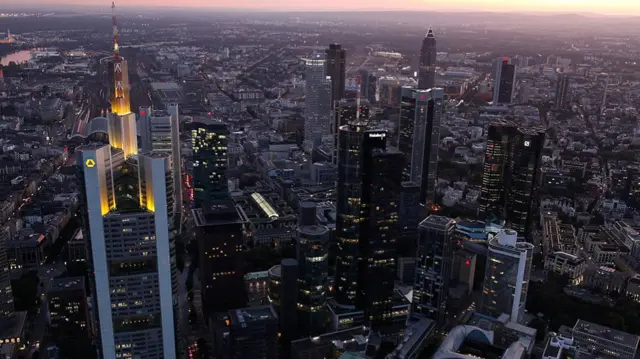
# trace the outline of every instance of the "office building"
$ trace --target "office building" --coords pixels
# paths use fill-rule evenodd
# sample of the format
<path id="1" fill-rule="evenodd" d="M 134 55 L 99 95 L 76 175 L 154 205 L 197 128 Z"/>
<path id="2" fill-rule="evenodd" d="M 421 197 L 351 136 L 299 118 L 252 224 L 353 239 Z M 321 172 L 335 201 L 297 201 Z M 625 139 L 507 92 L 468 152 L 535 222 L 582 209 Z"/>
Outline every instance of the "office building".
<path id="1" fill-rule="evenodd" d="M 366 99 L 372 104 L 376 102 L 377 82 L 376 76 L 366 69 L 358 69 L 357 73 L 360 83 L 361 99 Z"/>
<path id="2" fill-rule="evenodd" d="M 227 324 L 229 328 L 229 347 L 231 359 L 278 359 L 278 316 L 273 308 L 269 305 L 265 306 L 255 307 L 234 310 L 229 312 L 229 318 Z"/>
<path id="3" fill-rule="evenodd" d="M 206 208 L 210 202 L 228 198 L 229 196 L 228 184 L 226 174 L 228 164 L 227 151 L 227 139 L 228 131 L 227 127 L 224 123 L 217 121 L 194 121 L 187 126 L 192 138 L 192 156 L 191 161 L 193 168 L 193 191 L 195 208 Z"/>
<path id="4" fill-rule="evenodd" d="M 337 240 L 337 251 L 335 285 L 335 301 L 343 307 L 364 311 L 365 321 L 375 327 L 387 324 L 391 319 L 393 287 L 396 271 L 395 259 L 396 255 L 396 240 L 399 234 L 398 218 L 403 156 L 397 149 L 387 147 L 387 132 L 368 128 L 364 125 L 351 124 L 340 127 L 338 159 L 337 212 L 336 232 Z"/>
<path id="5" fill-rule="evenodd" d="M 53 330 L 68 336 L 79 336 L 82 334 L 91 332 L 91 325 L 84 277 L 67 277 L 63 278 L 52 279 L 49 288 L 47 295 L 50 325 Z M 89 335 L 85 338 L 89 339 Z"/>
<path id="6" fill-rule="evenodd" d="M 328 289 L 330 233 L 328 227 L 317 223 L 316 204 L 309 202 L 303 202 L 301 206 L 299 219 L 297 253 L 299 268 L 298 320 L 299 332 L 300 336 L 317 335 L 324 332 Z"/>
<path id="7" fill-rule="evenodd" d="M 432 29 L 430 27 L 422 43 L 420 54 L 420 59 L 418 89 L 432 89 L 435 85 L 436 51 L 436 40 Z"/>
<path id="8" fill-rule="evenodd" d="M 328 49 L 325 50 L 326 70 L 325 75 L 331 77 L 332 87 L 331 99 L 334 103 L 344 98 L 345 93 L 346 75 L 346 51 L 338 44 L 330 44 Z"/>
<path id="9" fill-rule="evenodd" d="M 559 74 L 556 88 L 555 103 L 556 107 L 560 108 L 564 108 L 568 104 L 570 100 L 569 96 L 570 80 L 569 75 L 565 74 Z"/>
<path id="10" fill-rule="evenodd" d="M 521 128 L 510 122 L 504 121 L 494 123 L 489 126 L 485 154 L 481 192 L 479 202 L 480 216 L 490 221 L 505 221 L 507 227 L 515 230 L 523 237 L 531 239 L 533 221 L 536 214 L 542 151 L 545 139 L 545 133 L 541 130 Z"/>
<path id="11" fill-rule="evenodd" d="M 204 313 L 211 313 L 226 312 L 232 309 L 236 309 L 244 306 L 246 302 L 243 277 L 242 246 L 244 242 L 243 229 L 243 222 L 234 203 L 231 199 L 212 202 L 206 207 L 192 210 L 200 258 L 199 265 L 199 277 L 201 288 L 202 309 Z"/>
<path id="12" fill-rule="evenodd" d="M 335 103 L 335 104 L 331 134 L 333 138 L 332 164 L 337 166 L 339 144 L 338 140 L 340 132 L 339 128 L 350 123 L 367 123 L 370 117 L 370 106 L 369 101 L 361 100 L 359 108 L 355 99 L 344 99 Z"/>
<path id="13" fill-rule="evenodd" d="M 178 279 L 173 239 L 170 235 L 169 219 L 173 214 L 173 182 L 171 156 L 164 154 L 138 155 L 137 167 L 132 160 L 124 161 L 123 151 L 107 145 L 93 144 L 76 149 L 80 180 L 83 186 L 82 196 L 86 211 L 84 221 L 84 235 L 90 249 L 90 263 L 94 315 L 101 358 L 109 359 L 121 357 L 154 358 L 169 358 L 178 356 L 176 316 Z"/>
<path id="14" fill-rule="evenodd" d="M 533 253 L 533 245 L 526 242 L 518 242 L 518 234 L 513 229 L 503 229 L 489 241 L 480 312 L 496 318 L 504 313 L 509 315 L 511 321 L 519 322 L 524 312 L 531 269 L 531 261 Z"/>
<path id="15" fill-rule="evenodd" d="M 416 274 L 411 313 L 412 318 L 427 318 L 435 321 L 437 326 L 443 325 L 446 318 L 446 300 L 448 295 L 452 258 L 453 242 L 452 237 L 455 230 L 455 221 L 451 218 L 435 215 L 431 215 L 420 223 L 419 228 Z"/>
<path id="16" fill-rule="evenodd" d="M 632 359 L 636 358 L 637 351 L 640 340 L 639 336 L 617 330 L 579 319 L 574 326 L 572 331 L 573 335 L 573 347 L 575 347 L 575 358 L 579 359 L 586 358 L 609 358 Z"/>
<path id="17" fill-rule="evenodd" d="M 493 70 L 494 79 L 493 90 L 493 105 L 507 105 L 511 104 L 513 100 L 516 77 L 516 65 L 511 63 L 511 59 L 504 57 L 494 59 Z"/>
<path id="18" fill-rule="evenodd" d="M 398 253 L 399 257 L 415 257 L 417 249 L 418 226 L 423 217 L 420 213 L 424 212 L 420 202 L 420 184 L 413 182 L 401 182 L 400 204 L 399 211 L 400 211 L 399 222 L 400 234 L 398 246 Z M 413 279 L 410 283 L 413 284 Z"/>
<path id="19" fill-rule="evenodd" d="M 437 176 L 438 148 L 440 140 L 440 130 L 443 102 L 443 89 L 435 88 L 427 90 L 418 90 L 408 87 L 403 87 L 398 126 L 398 148 L 405 156 L 405 168 L 403 172 L 403 180 L 419 183 L 421 187 L 420 198 L 422 204 L 434 201 Z"/>
<path id="20" fill-rule="evenodd" d="M 139 120 L 140 148 L 143 153 L 167 153 L 172 155 L 174 191 L 174 213 L 178 214 L 182 214 L 182 164 L 181 162 L 179 118 L 178 105 L 168 105 L 166 111 L 160 110 L 154 110 L 150 107 L 141 107 L 139 111 Z M 181 215 L 175 218 L 179 222 Z"/>
<path id="21" fill-rule="evenodd" d="M 332 85 L 331 78 L 325 74 L 325 59 L 318 55 L 315 58 L 305 59 L 305 120 L 304 124 L 305 138 L 308 147 L 312 149 L 318 146 L 321 142 L 323 138 L 329 136 L 330 132 L 332 109 Z"/>
<path id="22" fill-rule="evenodd" d="M 276 309 L 279 320 L 279 325 L 281 356 L 287 358 L 290 356 L 290 347 L 291 341 L 299 338 L 297 309 L 299 292 L 298 283 L 299 278 L 298 269 L 299 266 L 297 260 L 290 258 L 281 259 L 280 270 L 280 282 L 278 287 L 279 293 L 279 302 Z"/>

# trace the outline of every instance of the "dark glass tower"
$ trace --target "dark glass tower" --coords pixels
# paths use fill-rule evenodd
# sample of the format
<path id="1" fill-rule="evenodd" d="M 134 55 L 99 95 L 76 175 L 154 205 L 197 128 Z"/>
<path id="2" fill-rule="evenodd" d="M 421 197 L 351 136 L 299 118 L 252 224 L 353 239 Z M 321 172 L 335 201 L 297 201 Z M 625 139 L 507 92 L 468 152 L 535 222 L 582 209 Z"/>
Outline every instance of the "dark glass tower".
<path id="1" fill-rule="evenodd" d="M 511 63 L 511 59 L 507 57 L 495 59 L 494 62 L 494 78 L 493 101 L 493 105 L 507 105 L 512 103 L 515 83 L 516 79 L 516 65 Z"/>
<path id="2" fill-rule="evenodd" d="M 558 80 L 556 88 L 555 103 L 558 108 L 562 108 L 570 101 L 569 97 L 570 77 L 566 74 L 562 74 L 558 76 Z"/>
<path id="3" fill-rule="evenodd" d="M 243 278 L 244 274 L 242 266 L 243 223 L 240 216 L 231 198 L 210 203 L 206 208 L 193 210 L 193 215 L 200 257 L 199 270 L 199 278 L 201 285 L 202 308 L 205 313 L 218 313 L 243 307 L 246 301 Z"/>
<path id="4" fill-rule="evenodd" d="M 420 52 L 420 59 L 419 74 L 418 89 L 429 89 L 435 87 L 436 48 L 436 40 L 433 33 L 433 31 L 430 27 L 427 34 L 423 40 Z"/>
<path id="5" fill-rule="evenodd" d="M 480 215 L 491 221 L 505 221 L 507 226 L 527 238 L 531 238 L 531 229 L 537 203 L 537 198 L 539 187 L 538 181 L 540 168 L 540 161 L 545 138 L 545 133 L 541 130 L 519 128 L 514 123 L 503 121 L 491 125 L 488 132 L 483 173 L 483 182 L 480 201 Z"/>
<path id="6" fill-rule="evenodd" d="M 216 121 L 209 122 L 194 122 L 188 125 L 191 133 L 193 150 L 192 158 L 194 199 L 196 208 L 206 208 L 210 202 L 228 198 L 228 185 L 226 176 L 226 172 L 228 163 L 227 154 L 227 139 L 228 129 L 224 123 Z"/>
<path id="7" fill-rule="evenodd" d="M 325 226 L 317 224 L 316 205 L 311 202 L 302 202 L 301 207 L 298 229 L 297 257 L 299 265 L 299 277 L 298 314 L 299 336 L 306 336 L 323 334 L 326 317 L 326 308 L 328 285 L 329 255 L 330 235 L 329 229 Z"/>
<path id="8" fill-rule="evenodd" d="M 446 317 L 446 301 L 448 294 L 453 244 L 452 237 L 455 230 L 455 221 L 450 218 L 436 215 L 431 215 L 420 223 L 419 228 L 418 251 L 416 269 L 416 279 L 414 287 L 411 316 L 416 319 L 424 317 L 435 321 L 438 326 L 444 324 Z"/>
<path id="9" fill-rule="evenodd" d="M 369 102 L 365 100 L 361 100 L 359 114 L 356 99 L 343 99 L 335 104 L 332 128 L 331 129 L 331 133 L 333 137 L 333 146 L 332 163 L 337 166 L 338 156 L 338 149 L 339 145 L 338 140 L 340 127 L 349 123 L 359 122 L 366 122 L 369 120 L 370 110 L 370 106 Z"/>
<path id="10" fill-rule="evenodd" d="M 403 155 L 396 148 L 387 148 L 387 131 L 367 129 L 366 125 L 350 124 L 340 127 L 338 159 L 337 210 L 336 234 L 337 232 L 336 287 L 335 299 L 339 305 L 364 311 L 366 321 L 375 327 L 387 324 L 391 319 L 393 284 L 395 276 L 396 239 L 399 231 L 398 218 L 403 162 Z"/>
<path id="11" fill-rule="evenodd" d="M 405 156 L 405 167 L 403 171 L 403 180 L 419 183 L 421 187 L 420 200 L 424 204 L 434 200 L 437 175 L 438 153 L 438 147 L 440 140 L 440 129 L 443 101 L 443 90 L 439 88 L 434 88 L 427 90 L 420 90 L 404 87 L 402 91 L 402 97 L 398 127 L 398 148 Z"/>
<path id="12" fill-rule="evenodd" d="M 325 50 L 326 68 L 326 75 L 331 77 L 332 85 L 332 99 L 334 102 L 343 99 L 345 94 L 346 72 L 346 51 L 338 44 L 330 44 L 329 48 Z"/>

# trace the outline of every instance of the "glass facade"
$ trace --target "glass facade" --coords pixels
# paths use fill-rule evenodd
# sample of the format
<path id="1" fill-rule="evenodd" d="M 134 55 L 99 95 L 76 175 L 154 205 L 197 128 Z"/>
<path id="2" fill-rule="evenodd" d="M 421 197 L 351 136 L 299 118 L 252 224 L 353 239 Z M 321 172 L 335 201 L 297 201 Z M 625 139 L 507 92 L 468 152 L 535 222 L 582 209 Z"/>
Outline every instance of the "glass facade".
<path id="1" fill-rule="evenodd" d="M 481 194 L 479 204 L 480 216 L 491 222 L 498 222 L 505 221 L 507 227 L 514 229 L 524 237 L 530 238 L 533 218 L 537 204 L 536 200 L 539 188 L 539 181 L 540 161 L 545 138 L 543 130 L 531 130 L 519 128 L 511 122 L 503 121 L 491 125 L 489 129 L 485 151 Z"/>
<path id="2" fill-rule="evenodd" d="M 504 313 L 511 315 L 511 321 L 518 321 L 524 312 L 528 288 L 533 250 L 533 245 L 525 242 L 517 242 L 517 233 L 512 230 L 502 230 L 489 241 L 489 248 L 483 286 L 483 293 L 481 307 L 481 312 L 496 318 Z"/>
<path id="3" fill-rule="evenodd" d="M 398 218 L 402 171 L 404 164 L 402 153 L 395 149 L 386 149 L 387 131 L 369 130 L 364 126 L 356 125 L 345 125 L 340 128 L 338 157 L 337 212 L 336 230 L 337 242 L 336 275 L 335 282 L 337 303 L 364 311 L 367 321 L 375 326 L 391 320 L 393 285 L 395 274 L 396 243 L 399 232 Z"/>
<path id="4" fill-rule="evenodd" d="M 298 321 L 300 329 L 299 334 L 302 336 L 323 334 L 326 317 L 326 306 L 328 286 L 329 250 L 330 233 L 326 226 L 311 225 L 298 227 L 298 252 L 297 256 L 299 265 Z"/>
<path id="5" fill-rule="evenodd" d="M 227 135 L 228 131 L 225 124 L 221 123 L 211 123 L 195 122 L 191 124 L 191 132 L 193 151 L 192 159 L 193 173 L 193 183 L 195 207 L 198 208 L 204 207 L 211 201 L 228 198 L 228 186 L 226 174 L 228 164 L 227 151 Z"/>
<path id="6" fill-rule="evenodd" d="M 435 321 L 437 325 L 442 325 L 446 318 L 446 300 L 448 295 L 453 245 L 453 234 L 455 230 L 455 221 L 451 218 L 435 215 L 431 215 L 420 223 L 419 230 L 416 272 L 416 280 L 414 286 L 411 314 L 414 318 L 426 317 Z"/>

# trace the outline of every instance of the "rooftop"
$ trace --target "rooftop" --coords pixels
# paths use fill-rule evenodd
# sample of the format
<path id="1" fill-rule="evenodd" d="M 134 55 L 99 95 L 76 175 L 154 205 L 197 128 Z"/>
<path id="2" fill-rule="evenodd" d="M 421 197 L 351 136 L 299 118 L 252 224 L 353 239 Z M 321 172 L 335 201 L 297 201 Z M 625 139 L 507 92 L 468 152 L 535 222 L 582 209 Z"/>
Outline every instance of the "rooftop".
<path id="1" fill-rule="evenodd" d="M 69 291 L 76 290 L 84 290 L 85 284 L 84 277 L 67 277 L 61 278 L 52 279 L 49 289 L 49 292 Z"/>
<path id="2" fill-rule="evenodd" d="M 589 335 L 600 337 L 612 342 L 629 347 L 637 348 L 640 341 L 640 336 L 634 335 L 624 332 L 579 319 L 576 323 L 573 329 L 574 333 L 585 333 Z"/>
<path id="3" fill-rule="evenodd" d="M 230 317 L 231 325 L 236 325 L 245 326 L 246 323 L 259 321 L 270 320 L 277 320 L 277 315 L 275 311 L 271 305 L 267 305 L 265 306 L 251 307 L 240 309 L 230 311 Z"/>

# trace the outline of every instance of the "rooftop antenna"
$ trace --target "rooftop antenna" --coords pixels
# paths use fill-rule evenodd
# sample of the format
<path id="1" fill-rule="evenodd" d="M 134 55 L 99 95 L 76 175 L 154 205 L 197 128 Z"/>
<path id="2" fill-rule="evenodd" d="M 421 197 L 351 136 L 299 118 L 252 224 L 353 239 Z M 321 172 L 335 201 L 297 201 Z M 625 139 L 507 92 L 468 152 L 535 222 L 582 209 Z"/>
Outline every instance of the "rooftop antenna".
<path id="1" fill-rule="evenodd" d="M 119 49 L 118 38 L 118 29 L 116 16 L 115 9 L 115 1 L 113 1 L 112 4 L 112 11 L 113 33 L 113 44 L 114 60 L 118 62 L 120 61 Z"/>

